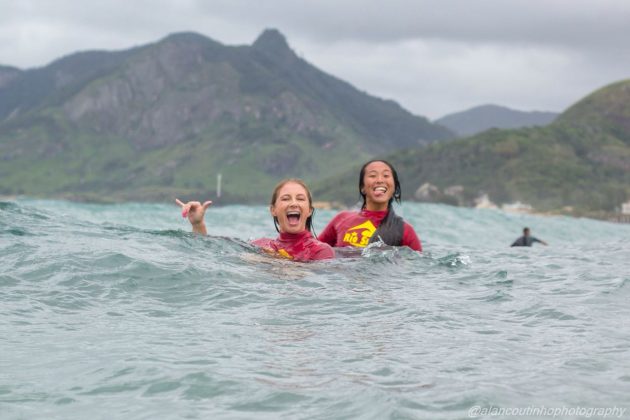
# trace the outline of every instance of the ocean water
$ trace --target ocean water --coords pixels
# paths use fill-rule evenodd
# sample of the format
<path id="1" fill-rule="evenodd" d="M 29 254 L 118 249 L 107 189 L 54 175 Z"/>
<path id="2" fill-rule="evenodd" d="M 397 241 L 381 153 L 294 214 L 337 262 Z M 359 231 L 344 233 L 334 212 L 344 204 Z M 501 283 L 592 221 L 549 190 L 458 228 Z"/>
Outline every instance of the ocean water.
<path id="1" fill-rule="evenodd" d="M 266 207 L 234 206 L 211 208 L 206 215 L 211 237 L 193 236 L 175 204 L 96 205 L 22 199 L 0 204 L 0 419 L 423 419 L 508 418 L 479 410 L 565 408 L 556 418 L 583 418 L 577 408 L 626 408 L 622 418 L 630 418 L 630 227 L 591 220 L 525 215 L 433 205 L 407 204 L 398 210 L 420 235 L 425 251 L 421 256 L 407 249 L 368 249 L 363 256 L 316 263 L 295 263 L 262 255 L 246 240 L 276 234 Z M 549 243 L 548 247 L 509 248 L 524 226 Z M 319 232 L 335 212 L 318 210 L 314 221 Z M 526 418 L 553 418 L 541 412 Z"/>

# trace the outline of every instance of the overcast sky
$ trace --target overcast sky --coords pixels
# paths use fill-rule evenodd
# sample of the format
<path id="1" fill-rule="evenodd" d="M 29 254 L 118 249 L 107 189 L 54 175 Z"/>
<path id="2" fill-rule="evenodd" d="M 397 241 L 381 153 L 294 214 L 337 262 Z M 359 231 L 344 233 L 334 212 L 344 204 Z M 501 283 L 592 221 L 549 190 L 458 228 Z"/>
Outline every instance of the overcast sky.
<path id="1" fill-rule="evenodd" d="M 412 0 L 365 1 L 353 0 L 106 0 L 0 0 L 0 63 L 25 69 L 45 65 L 57 58 L 76 51 L 99 49 L 117 50 L 156 41 L 173 32 L 195 31 L 228 45 L 251 44 L 265 28 L 278 28 L 286 37 L 291 47 L 307 61 L 371 94 L 396 101 L 412 112 L 432 119 L 478 105 L 492 103 L 522 110 L 561 111 L 593 90 L 615 81 L 630 78 L 630 0 Z"/>

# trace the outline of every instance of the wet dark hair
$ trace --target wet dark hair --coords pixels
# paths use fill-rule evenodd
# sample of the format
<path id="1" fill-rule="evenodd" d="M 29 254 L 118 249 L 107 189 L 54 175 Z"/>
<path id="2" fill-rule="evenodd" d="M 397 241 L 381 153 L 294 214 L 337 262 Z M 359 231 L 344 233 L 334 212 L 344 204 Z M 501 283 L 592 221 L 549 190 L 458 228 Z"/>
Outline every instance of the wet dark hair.
<path id="1" fill-rule="evenodd" d="M 359 192 L 362 199 L 362 210 L 366 208 L 366 194 L 362 192 L 364 185 L 364 178 L 367 166 L 372 163 L 377 162 L 381 162 L 387 165 L 391 171 L 394 179 L 394 186 L 395 188 L 394 193 L 388 202 L 388 210 L 391 210 L 393 200 L 395 199 L 397 203 L 401 204 L 401 195 L 402 195 L 400 182 L 399 181 L 398 175 L 393 165 L 386 161 L 381 159 L 375 159 L 365 163 L 362 167 L 360 171 L 359 182 Z"/>
<path id="2" fill-rule="evenodd" d="M 394 181 L 394 193 L 388 202 L 388 212 L 370 239 L 369 244 L 380 240 L 389 246 L 401 246 L 404 232 L 404 222 L 402 218 L 395 214 L 392 204 L 395 199 L 400 205 L 402 193 L 398 175 L 392 164 L 382 159 L 374 159 L 364 164 L 361 169 L 359 179 L 359 192 L 362 198 L 362 210 L 366 210 L 366 194 L 362 191 L 364 187 L 364 178 L 367 166 L 372 163 L 377 162 L 381 162 L 387 165 L 391 171 Z"/>
<path id="3" fill-rule="evenodd" d="M 313 219 L 315 212 L 313 205 L 312 195 L 309 188 L 307 186 L 301 179 L 293 178 L 288 178 L 279 182 L 275 187 L 273 191 L 270 203 L 270 206 L 274 206 L 276 201 L 278 197 L 279 190 L 284 186 L 289 183 L 295 183 L 303 187 L 306 191 L 309 205 L 309 209 L 312 210 L 311 215 L 307 218 L 306 223 L 306 230 L 311 232 L 316 239 L 316 235 L 313 226 Z M 274 216 L 273 218 L 276 231 L 280 234 L 278 223 L 278 219 Z"/>

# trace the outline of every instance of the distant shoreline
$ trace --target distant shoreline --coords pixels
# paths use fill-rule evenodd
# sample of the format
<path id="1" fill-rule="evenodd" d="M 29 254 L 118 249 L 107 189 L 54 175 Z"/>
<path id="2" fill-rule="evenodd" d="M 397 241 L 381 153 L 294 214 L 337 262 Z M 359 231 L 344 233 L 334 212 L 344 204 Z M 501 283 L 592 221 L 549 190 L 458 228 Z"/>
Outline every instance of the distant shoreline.
<path id="1" fill-rule="evenodd" d="M 170 204 L 175 198 L 163 196 L 137 196 L 138 200 L 130 200 L 117 195 L 105 195 L 91 194 L 87 195 L 69 194 L 32 196 L 22 195 L 0 195 L 0 202 L 7 201 L 15 201 L 20 199 L 49 200 L 58 200 L 79 203 L 92 204 L 111 205 L 131 203 Z M 630 214 L 626 214 L 603 211 L 583 211 L 577 210 L 569 211 L 565 209 L 544 211 L 535 209 L 524 211 L 509 210 L 496 208 L 496 210 L 511 214 L 527 214 L 539 216 L 565 216 L 575 218 L 585 218 L 613 223 L 630 224 Z M 214 207 L 220 207 L 232 205 L 258 205 L 265 206 L 269 204 L 265 201 L 259 200 L 245 201 L 247 200 L 230 199 L 224 200 L 212 198 Z M 326 210 L 343 210 L 349 207 L 337 201 L 328 201 L 322 200 L 314 202 L 315 209 Z M 422 204 L 436 204 L 451 205 L 443 203 L 430 203 L 423 201 L 405 200 L 408 202 Z M 474 209 L 476 207 L 452 206 L 457 207 Z"/>
<path id="2" fill-rule="evenodd" d="M 514 213 L 529 214 L 541 216 L 564 216 L 576 218 L 586 218 L 614 223 L 630 224 L 630 214 L 625 214 L 601 211 L 593 212 L 587 212 L 577 211 L 569 212 L 565 210 L 551 211 L 539 211 L 535 210 L 518 212 L 519 211 L 507 211 L 502 209 L 502 211 L 509 213 Z"/>

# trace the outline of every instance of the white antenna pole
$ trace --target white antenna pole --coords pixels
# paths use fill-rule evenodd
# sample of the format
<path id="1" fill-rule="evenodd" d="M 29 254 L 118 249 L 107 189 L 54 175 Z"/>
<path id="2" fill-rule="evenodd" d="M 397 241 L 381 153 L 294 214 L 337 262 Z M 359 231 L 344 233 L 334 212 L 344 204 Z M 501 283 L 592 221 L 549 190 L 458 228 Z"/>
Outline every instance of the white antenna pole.
<path id="1" fill-rule="evenodd" d="M 222 174 L 220 173 L 218 173 L 217 178 L 217 198 L 220 198 L 221 196 L 221 188 Z"/>

